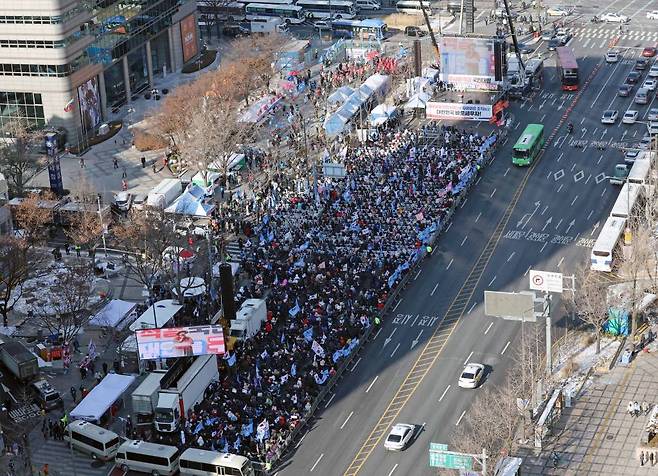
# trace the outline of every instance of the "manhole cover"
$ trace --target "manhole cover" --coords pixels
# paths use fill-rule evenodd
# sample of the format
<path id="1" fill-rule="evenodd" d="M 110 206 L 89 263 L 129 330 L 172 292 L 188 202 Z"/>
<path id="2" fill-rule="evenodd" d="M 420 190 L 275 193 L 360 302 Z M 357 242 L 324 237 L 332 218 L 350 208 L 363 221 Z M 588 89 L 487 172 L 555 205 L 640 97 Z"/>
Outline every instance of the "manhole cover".
<path id="1" fill-rule="evenodd" d="M 610 434 L 609 433 L 606 437 L 607 440 L 611 440 L 614 439 L 614 435 Z"/>

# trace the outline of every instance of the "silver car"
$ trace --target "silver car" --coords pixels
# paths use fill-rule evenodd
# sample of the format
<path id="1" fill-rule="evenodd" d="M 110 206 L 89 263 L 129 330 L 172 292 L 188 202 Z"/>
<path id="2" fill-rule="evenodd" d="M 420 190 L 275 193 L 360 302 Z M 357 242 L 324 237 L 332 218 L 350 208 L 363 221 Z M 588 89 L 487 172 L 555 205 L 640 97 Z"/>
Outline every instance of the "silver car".
<path id="1" fill-rule="evenodd" d="M 392 428 L 384 444 L 385 449 L 393 451 L 401 451 L 406 448 L 413 436 L 415 431 L 415 426 L 413 425 L 402 423 L 397 423 Z"/>

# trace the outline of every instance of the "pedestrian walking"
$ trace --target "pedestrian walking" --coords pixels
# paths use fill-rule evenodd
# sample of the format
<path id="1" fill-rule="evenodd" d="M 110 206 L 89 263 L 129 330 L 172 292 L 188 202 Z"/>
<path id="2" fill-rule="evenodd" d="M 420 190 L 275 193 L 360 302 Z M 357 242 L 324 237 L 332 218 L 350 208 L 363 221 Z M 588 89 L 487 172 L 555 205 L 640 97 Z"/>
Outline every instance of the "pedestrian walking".
<path id="1" fill-rule="evenodd" d="M 74 403 L 76 402 L 77 392 L 76 388 L 73 386 L 71 386 L 70 391 Z"/>
<path id="2" fill-rule="evenodd" d="M 122 186 L 122 191 L 127 191 L 128 188 L 128 184 L 125 178 L 123 180 L 122 178 L 121 188 Z"/>
<path id="3" fill-rule="evenodd" d="M 126 179 L 127 177 L 127 172 L 125 167 L 123 167 L 122 172 L 122 179 Z"/>
<path id="4" fill-rule="evenodd" d="M 64 245 L 64 249 L 67 256 L 70 254 L 70 246 L 67 241 Z"/>
<path id="5" fill-rule="evenodd" d="M 103 370 L 103 374 L 106 375 L 108 374 L 108 364 L 107 362 L 103 362 L 102 365 Z"/>
<path id="6" fill-rule="evenodd" d="M 645 460 L 645 454 L 643 450 L 640 454 L 640 462 L 641 466 L 644 466 Z"/>
<path id="7" fill-rule="evenodd" d="M 155 160 L 152 164 L 152 169 L 154 173 L 157 173 L 156 166 L 156 162 Z"/>
<path id="8" fill-rule="evenodd" d="M 144 156 L 142 156 L 140 160 L 141 160 L 142 169 L 143 168 L 147 167 L 146 166 L 146 157 Z"/>
<path id="9" fill-rule="evenodd" d="M 76 255 L 78 258 L 81 257 L 81 249 L 80 245 L 75 245 L 75 249 Z"/>
<path id="10" fill-rule="evenodd" d="M 649 405 L 646 401 L 642 401 L 641 406 L 641 410 L 642 414 L 647 415 L 649 411 Z"/>
<path id="11" fill-rule="evenodd" d="M 653 465 L 654 467 L 654 463 L 655 457 L 653 452 L 652 451 L 649 455 L 649 459 L 652 467 Z"/>
<path id="12" fill-rule="evenodd" d="M 114 169 L 118 169 L 119 167 L 118 160 L 115 156 L 113 159 L 113 167 Z"/>

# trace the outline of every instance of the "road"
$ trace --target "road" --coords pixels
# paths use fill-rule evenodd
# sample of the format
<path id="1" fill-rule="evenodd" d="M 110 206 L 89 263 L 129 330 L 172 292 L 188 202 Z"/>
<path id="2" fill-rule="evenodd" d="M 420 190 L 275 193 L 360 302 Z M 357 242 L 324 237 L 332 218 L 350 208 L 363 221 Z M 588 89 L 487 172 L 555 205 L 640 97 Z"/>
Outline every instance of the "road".
<path id="1" fill-rule="evenodd" d="M 652 1 L 612 2 L 607 11 L 619 11 L 634 18 L 616 46 L 624 53 L 621 62 L 609 66 L 602 60 L 611 40 L 620 33 L 615 25 L 586 24 L 572 26 L 576 34 L 569 44 L 579 58 L 582 95 L 561 93 L 551 53 L 545 63 L 545 86 L 532 100 L 512 105 L 516 121 L 510 139 L 515 139 L 527 122 L 542 122 L 551 138 L 540 161 L 531 170 L 513 167 L 510 160 L 512 140 L 499 150 L 496 159 L 484 172 L 433 253 L 404 294 L 403 300 L 386 318 L 380 332 L 327 401 L 314 424 L 278 475 L 318 474 L 413 475 L 435 474 L 428 466 L 428 442 L 449 443 L 452 432 L 460 423 L 479 390 L 458 389 L 457 379 L 466 361 L 481 361 L 491 370 L 483 386 L 500 384 L 513 361 L 515 342 L 521 324 L 483 316 L 483 290 L 511 291 L 528 289 L 527 269 L 533 268 L 572 274 L 584 261 L 619 192 L 604 179 L 623 158 L 619 146 L 631 147 L 643 137 L 645 124 L 603 126 L 599 120 L 605 109 L 637 109 L 643 118 L 656 100 L 645 106 L 632 105 L 632 98 L 617 98 L 616 91 L 641 54 L 641 48 L 658 41 L 658 23 L 643 18 Z M 406 452 L 384 452 L 383 441 L 390 424 L 399 421 L 418 425 L 418 435 Z M 568 137 L 563 122 L 573 121 L 576 132 Z M 593 6 L 580 8 L 586 20 L 597 9 Z M 586 141 L 585 149 L 569 146 L 574 139 Z M 606 150 L 597 150 L 592 142 L 606 142 Z M 563 118 L 569 107 L 574 106 L 567 120 Z"/>

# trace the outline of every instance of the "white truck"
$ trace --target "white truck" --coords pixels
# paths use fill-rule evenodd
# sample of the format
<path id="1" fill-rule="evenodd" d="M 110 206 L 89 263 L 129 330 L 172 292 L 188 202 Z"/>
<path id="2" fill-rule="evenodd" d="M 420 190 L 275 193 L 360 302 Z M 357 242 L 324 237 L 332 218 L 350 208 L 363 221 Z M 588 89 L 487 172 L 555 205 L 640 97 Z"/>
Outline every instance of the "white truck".
<path id="1" fill-rule="evenodd" d="M 148 193 L 146 205 L 153 207 L 163 209 L 170 205 L 176 198 L 182 194 L 183 190 L 181 179 L 169 178 L 162 180 L 162 181 Z"/>
<path id="2" fill-rule="evenodd" d="M 133 422 L 138 426 L 143 425 L 148 425 L 152 424 L 155 410 L 157 404 L 160 387 L 160 382 L 166 373 L 166 371 L 160 370 L 150 372 L 137 388 L 131 394 Z"/>
<path id="3" fill-rule="evenodd" d="M 250 24 L 250 28 L 252 33 L 265 33 L 284 32 L 286 28 L 285 24 L 281 18 L 267 17 L 256 17 L 251 20 Z"/>
<path id="4" fill-rule="evenodd" d="M 219 376 L 216 354 L 197 356 L 190 365 L 190 359 L 182 358 L 177 360 L 160 381 L 160 387 L 155 413 L 155 426 L 157 431 L 170 433 L 176 431 L 180 425 L 181 417 L 187 418 L 187 411 L 197 403 L 203 400 L 205 391 L 212 381 L 218 380 Z"/>
<path id="5" fill-rule="evenodd" d="M 235 340 L 245 340 L 251 338 L 260 330 L 261 326 L 265 321 L 267 316 L 267 309 L 265 300 L 261 299 L 246 299 L 236 314 L 236 319 L 231 321 L 229 337 L 233 338 L 232 345 Z"/>

